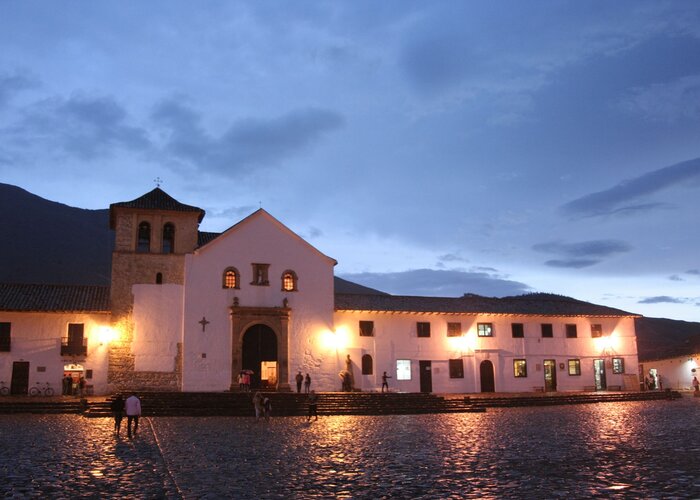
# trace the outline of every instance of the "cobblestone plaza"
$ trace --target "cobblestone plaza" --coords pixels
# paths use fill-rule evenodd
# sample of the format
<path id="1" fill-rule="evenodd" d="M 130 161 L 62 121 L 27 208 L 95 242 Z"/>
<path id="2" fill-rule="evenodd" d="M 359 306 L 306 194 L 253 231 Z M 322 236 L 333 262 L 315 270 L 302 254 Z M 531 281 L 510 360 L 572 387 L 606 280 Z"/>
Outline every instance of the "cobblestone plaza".
<path id="1" fill-rule="evenodd" d="M 324 417 L 309 423 L 302 417 L 283 417 L 257 422 L 252 418 L 209 417 L 203 418 L 174 417 L 144 418 L 136 439 L 114 436 L 111 419 L 64 415 L 0 415 L 0 496 L 11 498 L 43 497 L 50 498 L 433 498 L 591 498 L 700 498 L 700 399 L 686 397 L 676 401 L 655 401 L 526 408 L 495 409 L 482 413 L 405 416 Z"/>

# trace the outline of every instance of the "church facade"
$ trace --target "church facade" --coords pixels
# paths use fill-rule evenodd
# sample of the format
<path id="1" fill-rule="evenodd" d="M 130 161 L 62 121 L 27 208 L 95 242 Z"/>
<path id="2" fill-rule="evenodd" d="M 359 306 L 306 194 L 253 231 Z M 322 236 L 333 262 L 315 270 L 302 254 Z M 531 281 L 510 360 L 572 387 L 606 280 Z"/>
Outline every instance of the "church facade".
<path id="1" fill-rule="evenodd" d="M 220 234 L 199 232 L 204 210 L 181 203 L 158 188 L 137 199 L 110 205 L 110 224 L 115 236 L 110 286 L 0 284 L 0 380 L 16 394 L 26 393 L 30 387 L 52 385 L 58 392 L 63 377 L 83 378 L 90 393 L 106 394 L 119 390 L 238 391 L 240 373 L 251 375 L 253 386 L 268 390 L 296 390 L 296 374 L 310 375 L 313 389 L 324 391 L 340 390 L 343 377 L 355 390 L 380 391 L 385 372 L 392 391 L 445 393 L 567 391 L 637 388 L 637 353 L 633 314 L 564 297 L 535 294 L 500 299 L 468 295 L 457 298 L 395 296 L 357 286 L 334 277 L 335 260 L 319 251 L 261 208 Z"/>

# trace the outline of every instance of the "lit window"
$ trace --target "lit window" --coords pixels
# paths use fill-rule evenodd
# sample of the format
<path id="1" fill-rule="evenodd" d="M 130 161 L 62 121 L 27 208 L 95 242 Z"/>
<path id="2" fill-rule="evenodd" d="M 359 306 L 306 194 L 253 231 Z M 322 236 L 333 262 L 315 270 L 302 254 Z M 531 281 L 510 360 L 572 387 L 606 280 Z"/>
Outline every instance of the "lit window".
<path id="1" fill-rule="evenodd" d="M 461 323 L 457 322 L 448 322 L 447 325 L 447 336 L 450 337 L 457 337 L 462 336 L 462 327 Z"/>
<path id="2" fill-rule="evenodd" d="M 397 380 L 411 380 L 411 360 L 397 360 L 396 371 Z"/>
<path id="3" fill-rule="evenodd" d="M 527 365 L 525 359 L 513 359 L 514 376 L 517 378 L 527 377 Z"/>
<path id="4" fill-rule="evenodd" d="M 429 337 L 431 336 L 430 331 L 430 323 L 428 322 L 417 322 L 417 337 Z"/>
<path id="5" fill-rule="evenodd" d="M 624 367 L 624 359 L 622 358 L 613 358 L 612 361 L 613 374 L 622 374 L 625 372 Z"/>
<path id="6" fill-rule="evenodd" d="M 374 336 L 374 322 L 372 321 L 359 321 L 359 335 L 362 336 L 370 336 L 368 337 Z"/>
<path id="7" fill-rule="evenodd" d="M 449 374 L 450 378 L 464 378 L 464 364 L 462 359 L 449 359 Z"/>
<path id="8" fill-rule="evenodd" d="M 479 337 L 492 337 L 493 335 L 493 324 L 491 323 L 478 323 L 477 326 L 477 333 Z"/>
<path id="9" fill-rule="evenodd" d="M 7 352 L 11 351 L 11 322 L 0 322 L 0 351 Z"/>
<path id="10" fill-rule="evenodd" d="M 268 274 L 269 264 L 252 263 L 253 273 L 253 280 L 250 285 L 263 286 L 269 286 Z"/>
<path id="11" fill-rule="evenodd" d="M 288 270 L 283 273 L 282 278 L 282 291 L 297 291 L 297 277 L 294 271 Z"/>
<path id="12" fill-rule="evenodd" d="M 230 267 L 225 270 L 223 277 L 223 288 L 235 289 L 239 289 L 239 274 L 236 268 Z"/>
<path id="13" fill-rule="evenodd" d="M 591 327 L 591 337 L 593 338 L 597 338 L 602 337 L 603 332 L 602 329 L 602 325 L 600 324 L 592 324 Z"/>
<path id="14" fill-rule="evenodd" d="M 541 324 L 541 337 L 544 338 L 552 338 L 553 336 L 553 325 L 551 324 Z"/>
<path id="15" fill-rule="evenodd" d="M 578 359 L 569 359 L 568 362 L 568 374 L 571 376 L 580 376 L 581 374 L 581 369 L 580 360 Z"/>
<path id="16" fill-rule="evenodd" d="M 577 338 L 577 325 L 575 324 L 567 324 L 566 327 L 566 337 L 569 338 Z"/>
<path id="17" fill-rule="evenodd" d="M 143 221 L 139 224 L 138 231 L 137 246 L 136 251 L 142 253 L 146 253 L 150 251 L 151 227 L 148 222 Z"/>
<path id="18" fill-rule="evenodd" d="M 512 333 L 512 337 L 515 338 L 523 338 L 524 336 L 524 325 L 521 323 L 512 323 L 511 325 Z"/>
<path id="19" fill-rule="evenodd" d="M 171 223 L 166 223 L 163 228 L 162 241 L 162 253 L 165 254 L 174 253 L 175 230 L 175 226 Z"/>
<path id="20" fill-rule="evenodd" d="M 372 375 L 373 373 L 373 360 L 371 355 L 367 354 L 366 354 L 362 356 L 362 374 L 365 375 Z"/>

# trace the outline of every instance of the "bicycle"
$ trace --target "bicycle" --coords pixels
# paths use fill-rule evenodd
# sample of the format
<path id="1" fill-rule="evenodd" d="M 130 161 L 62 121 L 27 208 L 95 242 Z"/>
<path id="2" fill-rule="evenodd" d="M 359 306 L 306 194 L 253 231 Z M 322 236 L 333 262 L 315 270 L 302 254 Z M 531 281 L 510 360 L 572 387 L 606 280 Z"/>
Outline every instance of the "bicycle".
<path id="1" fill-rule="evenodd" d="M 10 388 L 6 386 L 4 381 L 0 381 L 0 395 L 3 396 L 8 396 L 10 393 Z"/>
<path id="2" fill-rule="evenodd" d="M 49 383 L 47 381 L 43 387 L 44 388 L 40 387 L 40 382 L 37 382 L 37 387 L 32 387 L 29 391 L 29 396 L 38 396 L 42 394 L 42 391 L 44 396 L 53 396 L 55 391 L 51 388 Z"/>

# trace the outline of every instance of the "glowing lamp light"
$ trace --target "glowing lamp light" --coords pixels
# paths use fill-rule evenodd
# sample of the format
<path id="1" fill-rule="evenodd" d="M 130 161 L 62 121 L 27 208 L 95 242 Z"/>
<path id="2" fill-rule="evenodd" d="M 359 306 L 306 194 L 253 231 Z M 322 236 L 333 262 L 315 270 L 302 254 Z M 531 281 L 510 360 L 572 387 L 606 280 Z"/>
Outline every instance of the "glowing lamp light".
<path id="1" fill-rule="evenodd" d="M 345 348 L 347 345 L 347 332 L 344 327 L 340 327 L 335 330 L 328 330 L 324 331 L 321 335 L 321 343 L 324 348 L 330 350 L 336 349 L 336 350 Z"/>
<path id="2" fill-rule="evenodd" d="M 603 336 L 599 338 L 595 339 L 597 349 L 601 351 L 614 351 L 618 349 L 619 345 L 619 339 L 613 334 Z"/>
<path id="3" fill-rule="evenodd" d="M 108 344 L 113 341 L 117 338 L 117 333 L 115 329 L 109 326 L 102 326 L 98 328 L 98 333 L 97 335 L 100 345 Z"/>
<path id="4" fill-rule="evenodd" d="M 477 340 L 476 336 L 473 331 L 458 337 L 448 337 L 448 341 L 449 341 L 452 349 L 464 352 L 469 350 L 474 351 L 477 346 Z"/>

